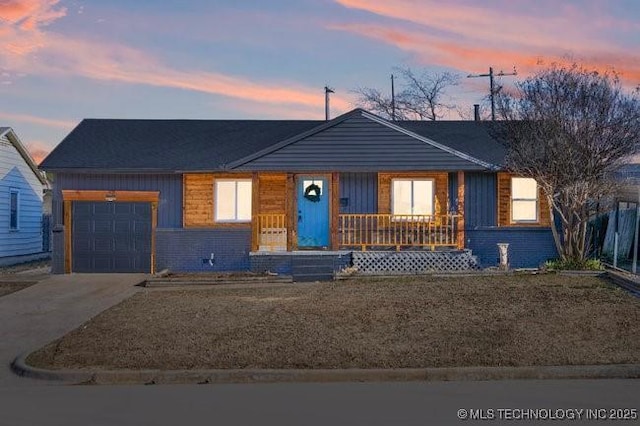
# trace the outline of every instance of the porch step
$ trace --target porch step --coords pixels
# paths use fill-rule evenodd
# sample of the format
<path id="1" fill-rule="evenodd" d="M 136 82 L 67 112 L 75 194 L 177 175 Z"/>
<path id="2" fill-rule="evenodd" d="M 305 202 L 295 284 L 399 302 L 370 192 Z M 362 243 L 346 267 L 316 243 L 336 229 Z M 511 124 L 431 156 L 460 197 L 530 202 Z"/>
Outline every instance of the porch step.
<path id="1" fill-rule="evenodd" d="M 293 281 L 298 282 L 329 281 L 333 280 L 334 276 L 334 258 L 331 256 L 322 256 L 305 255 L 301 256 L 293 256 L 291 260 L 292 273 Z"/>
<path id="2" fill-rule="evenodd" d="M 188 287 L 201 286 L 222 285 L 245 284 L 259 285 L 290 284 L 293 277 L 285 275 L 279 275 L 277 276 L 245 277 L 200 277 L 196 276 L 192 277 L 171 278 L 167 277 L 159 278 L 151 278 L 146 281 L 144 285 L 146 287 Z"/>

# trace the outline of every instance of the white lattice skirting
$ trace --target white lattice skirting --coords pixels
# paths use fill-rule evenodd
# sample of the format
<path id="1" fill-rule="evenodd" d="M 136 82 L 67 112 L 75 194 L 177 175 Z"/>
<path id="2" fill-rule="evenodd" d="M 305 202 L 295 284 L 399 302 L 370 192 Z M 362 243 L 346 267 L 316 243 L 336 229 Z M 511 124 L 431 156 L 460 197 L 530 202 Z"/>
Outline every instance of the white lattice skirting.
<path id="1" fill-rule="evenodd" d="M 376 251 L 352 252 L 353 265 L 358 274 L 373 275 L 391 275 L 414 274 L 437 272 L 464 271 L 478 269 L 477 258 L 471 254 L 471 250 L 456 250 L 454 251 L 386 252 Z"/>

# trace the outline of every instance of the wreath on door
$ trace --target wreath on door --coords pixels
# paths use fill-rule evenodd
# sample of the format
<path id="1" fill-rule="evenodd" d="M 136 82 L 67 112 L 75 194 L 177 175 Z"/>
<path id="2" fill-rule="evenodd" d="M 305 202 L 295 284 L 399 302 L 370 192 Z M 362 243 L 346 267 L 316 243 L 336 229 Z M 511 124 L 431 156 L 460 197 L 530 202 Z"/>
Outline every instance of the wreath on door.
<path id="1" fill-rule="evenodd" d="M 317 185 L 314 183 L 312 183 L 305 188 L 304 197 L 308 200 L 312 202 L 319 202 L 320 200 L 321 192 L 321 188 Z"/>

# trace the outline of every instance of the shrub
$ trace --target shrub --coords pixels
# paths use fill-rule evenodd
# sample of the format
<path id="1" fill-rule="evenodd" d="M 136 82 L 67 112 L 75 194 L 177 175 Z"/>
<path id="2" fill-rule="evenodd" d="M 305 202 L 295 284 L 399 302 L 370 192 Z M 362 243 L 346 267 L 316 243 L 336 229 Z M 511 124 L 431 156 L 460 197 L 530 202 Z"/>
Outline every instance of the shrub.
<path id="1" fill-rule="evenodd" d="M 560 259 L 548 260 L 544 265 L 544 269 L 551 270 L 588 270 L 597 271 L 604 270 L 604 267 L 602 263 L 599 259 L 587 259 L 579 261 L 574 259 L 564 260 Z"/>

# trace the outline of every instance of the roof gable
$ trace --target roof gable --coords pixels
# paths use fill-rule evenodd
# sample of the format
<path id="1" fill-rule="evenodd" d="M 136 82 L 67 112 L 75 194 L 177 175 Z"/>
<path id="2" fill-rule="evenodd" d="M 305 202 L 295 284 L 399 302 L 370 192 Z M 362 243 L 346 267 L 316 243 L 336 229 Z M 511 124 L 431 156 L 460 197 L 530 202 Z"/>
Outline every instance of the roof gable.
<path id="1" fill-rule="evenodd" d="M 233 170 L 369 170 L 483 170 L 496 168 L 492 164 L 440 143 L 360 109 L 356 109 L 309 131 L 269 147 L 229 165 Z"/>
<path id="2" fill-rule="evenodd" d="M 6 139 L 10 142 L 20 155 L 20 156 L 28 166 L 40 182 L 40 183 L 47 186 L 47 181 L 42 172 L 38 170 L 38 167 L 33 159 L 16 134 L 11 127 L 0 127 L 0 138 L 6 137 Z"/>

